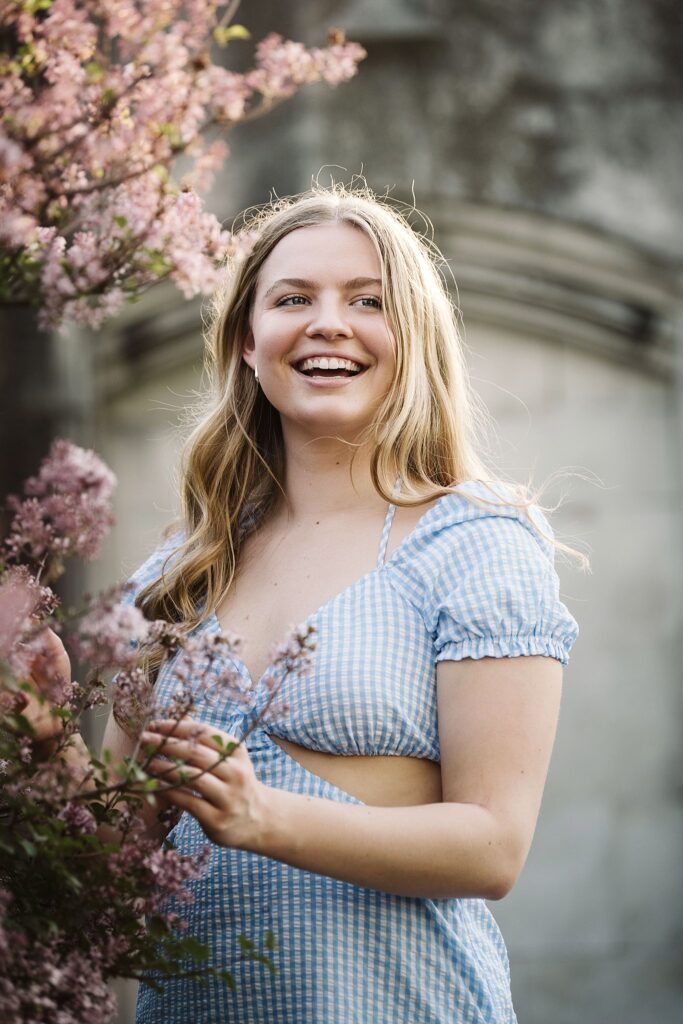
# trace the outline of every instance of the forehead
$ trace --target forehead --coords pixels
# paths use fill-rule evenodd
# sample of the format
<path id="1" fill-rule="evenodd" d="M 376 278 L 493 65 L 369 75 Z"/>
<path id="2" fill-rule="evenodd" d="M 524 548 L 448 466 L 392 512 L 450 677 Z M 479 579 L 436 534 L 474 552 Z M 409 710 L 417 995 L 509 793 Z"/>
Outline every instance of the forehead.
<path id="1" fill-rule="evenodd" d="M 267 285 L 280 276 L 299 277 L 324 277 L 333 276 L 344 279 L 360 276 L 381 277 L 381 269 L 379 257 L 372 239 L 360 228 L 346 222 L 313 225 L 295 229 L 279 241 L 262 265 L 259 275 L 259 287 Z"/>

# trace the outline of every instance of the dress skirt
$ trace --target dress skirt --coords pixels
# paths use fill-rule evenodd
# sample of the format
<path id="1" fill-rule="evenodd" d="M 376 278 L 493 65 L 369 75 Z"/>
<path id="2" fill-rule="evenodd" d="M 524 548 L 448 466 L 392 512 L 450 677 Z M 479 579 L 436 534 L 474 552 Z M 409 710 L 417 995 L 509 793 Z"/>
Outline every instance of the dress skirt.
<path id="1" fill-rule="evenodd" d="M 181 853 L 195 853 L 208 844 L 212 853 L 202 878 L 188 884 L 194 898 L 192 905 L 168 903 L 188 924 L 185 932 L 211 947 L 211 962 L 233 973 L 235 990 L 222 981 L 210 978 L 206 987 L 190 979 L 158 979 L 163 987 L 159 993 L 143 983 L 139 991 L 136 1024 L 404 1024 L 517 1024 L 511 998 L 508 957 L 501 933 L 485 902 L 480 899 L 431 899 L 396 896 L 298 869 L 260 855 L 210 844 L 196 820 L 184 813 L 169 837 Z M 246 744 L 258 778 L 270 787 L 360 805 L 359 800 L 311 773 L 283 751 L 260 727 L 248 736 Z M 270 954 L 276 970 L 246 957 L 237 939 L 241 933 L 263 952 L 267 932 L 274 932 L 276 947 Z"/>

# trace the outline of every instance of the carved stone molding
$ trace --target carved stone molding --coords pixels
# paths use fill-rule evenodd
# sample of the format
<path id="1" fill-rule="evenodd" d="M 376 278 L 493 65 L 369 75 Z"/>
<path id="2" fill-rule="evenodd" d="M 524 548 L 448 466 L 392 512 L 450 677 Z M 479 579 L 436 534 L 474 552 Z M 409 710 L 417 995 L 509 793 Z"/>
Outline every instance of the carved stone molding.
<path id="1" fill-rule="evenodd" d="M 657 376 L 671 377 L 675 371 L 674 327 L 681 304 L 681 270 L 658 256 L 625 240 L 590 228 L 522 210 L 464 204 L 445 200 L 424 204 L 437 230 L 436 237 L 456 280 L 458 300 L 466 325 L 476 321 L 496 329 L 538 337 L 575 346 L 630 365 Z"/>

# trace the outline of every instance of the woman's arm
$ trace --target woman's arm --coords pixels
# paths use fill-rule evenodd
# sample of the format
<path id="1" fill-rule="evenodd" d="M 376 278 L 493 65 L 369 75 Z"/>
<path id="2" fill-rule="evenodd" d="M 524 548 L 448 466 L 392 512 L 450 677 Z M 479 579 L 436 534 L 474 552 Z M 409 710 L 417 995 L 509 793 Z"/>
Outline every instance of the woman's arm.
<path id="1" fill-rule="evenodd" d="M 218 843 L 249 850 L 312 872 L 397 895 L 428 898 L 473 897 L 500 899 L 510 891 L 524 864 L 536 824 L 559 714 L 562 665 L 551 657 L 533 656 L 440 662 L 437 668 L 438 708 L 444 803 L 394 808 L 348 804 L 274 789 L 257 782 L 245 747 L 241 744 L 228 759 L 217 764 L 215 730 L 187 721 L 175 729 L 178 738 L 163 740 L 164 751 L 187 759 L 197 773 L 190 788 L 169 792 L 169 800 L 194 814 L 209 837 Z M 148 739 L 161 741 L 167 726 L 162 724 Z M 159 761 L 158 771 L 168 771 L 168 763 Z"/>

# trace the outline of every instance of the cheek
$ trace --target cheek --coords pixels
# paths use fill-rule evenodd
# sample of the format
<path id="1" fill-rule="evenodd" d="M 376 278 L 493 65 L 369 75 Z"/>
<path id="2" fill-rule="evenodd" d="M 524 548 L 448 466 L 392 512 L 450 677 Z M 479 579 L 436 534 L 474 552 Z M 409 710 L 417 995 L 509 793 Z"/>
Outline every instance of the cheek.
<path id="1" fill-rule="evenodd" d="M 276 358 L 280 353 L 289 347 L 289 342 L 287 334 L 281 330 L 274 330 L 268 325 L 257 325 L 254 335 L 256 348 L 265 356 Z"/>

